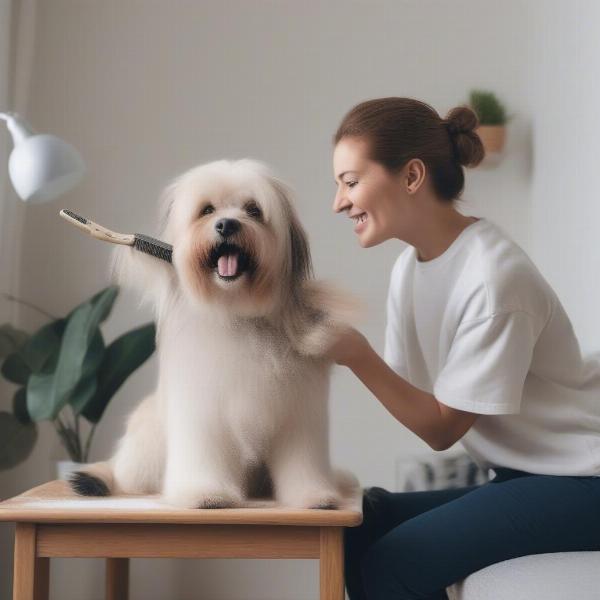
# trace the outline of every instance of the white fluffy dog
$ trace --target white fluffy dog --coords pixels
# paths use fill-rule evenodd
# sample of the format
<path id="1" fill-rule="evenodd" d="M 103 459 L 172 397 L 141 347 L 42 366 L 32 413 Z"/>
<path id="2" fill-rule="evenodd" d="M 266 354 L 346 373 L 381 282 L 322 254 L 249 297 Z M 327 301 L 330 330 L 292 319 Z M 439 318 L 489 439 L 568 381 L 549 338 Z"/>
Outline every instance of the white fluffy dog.
<path id="1" fill-rule="evenodd" d="M 158 494 L 169 504 L 187 508 L 241 507 L 249 498 L 271 496 L 282 505 L 303 508 L 338 508 L 345 492 L 358 484 L 352 473 L 331 468 L 329 452 L 328 394 L 331 365 L 324 353 L 345 325 L 354 323 L 363 306 L 355 299 L 313 278 L 308 240 L 293 208 L 290 189 L 261 162 L 243 159 L 215 161 L 192 169 L 173 180 L 161 195 L 161 239 L 173 245 L 172 265 L 126 246 L 116 247 L 111 272 L 120 284 L 139 287 L 155 309 L 159 366 L 157 389 L 130 414 L 125 432 L 110 460 L 91 464 L 70 477 L 71 487 L 81 495 Z"/>

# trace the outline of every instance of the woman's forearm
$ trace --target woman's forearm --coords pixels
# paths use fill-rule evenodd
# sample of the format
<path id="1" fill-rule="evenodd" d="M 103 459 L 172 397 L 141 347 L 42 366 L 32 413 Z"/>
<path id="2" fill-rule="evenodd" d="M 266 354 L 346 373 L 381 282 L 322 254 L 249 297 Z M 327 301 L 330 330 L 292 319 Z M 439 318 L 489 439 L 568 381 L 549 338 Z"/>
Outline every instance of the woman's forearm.
<path id="1" fill-rule="evenodd" d="M 417 388 L 394 372 L 376 352 L 368 344 L 366 352 L 362 352 L 359 359 L 351 362 L 347 365 L 364 384 L 395 418 L 421 438 L 431 447 L 436 450 L 445 448 L 444 436 L 444 428 L 439 404 L 433 395 Z"/>

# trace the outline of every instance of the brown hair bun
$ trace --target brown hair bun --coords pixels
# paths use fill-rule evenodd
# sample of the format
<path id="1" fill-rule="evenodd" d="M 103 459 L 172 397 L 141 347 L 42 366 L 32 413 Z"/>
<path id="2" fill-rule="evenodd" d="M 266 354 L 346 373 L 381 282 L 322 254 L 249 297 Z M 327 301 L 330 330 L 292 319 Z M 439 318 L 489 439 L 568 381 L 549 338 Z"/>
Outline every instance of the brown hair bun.
<path id="1" fill-rule="evenodd" d="M 481 140 L 474 130 L 478 123 L 477 115 L 467 106 L 459 106 L 448 113 L 447 119 L 443 119 L 433 107 L 417 99 L 391 96 L 363 101 L 352 108 L 344 117 L 333 137 L 335 145 L 344 137 L 362 138 L 368 142 L 368 159 L 382 165 L 390 174 L 397 174 L 411 159 L 420 158 L 426 166 L 433 187 L 440 200 L 450 202 L 460 198 L 464 185 L 464 166 L 475 166 L 484 158 L 484 150 Z"/>
<path id="2" fill-rule="evenodd" d="M 445 120 L 446 127 L 451 138 L 456 152 L 456 156 L 459 163 L 467 167 L 475 167 L 483 160 L 485 153 L 481 140 L 474 130 L 479 124 L 479 120 L 475 112 L 470 108 L 466 106 L 459 106 L 450 110 Z"/>

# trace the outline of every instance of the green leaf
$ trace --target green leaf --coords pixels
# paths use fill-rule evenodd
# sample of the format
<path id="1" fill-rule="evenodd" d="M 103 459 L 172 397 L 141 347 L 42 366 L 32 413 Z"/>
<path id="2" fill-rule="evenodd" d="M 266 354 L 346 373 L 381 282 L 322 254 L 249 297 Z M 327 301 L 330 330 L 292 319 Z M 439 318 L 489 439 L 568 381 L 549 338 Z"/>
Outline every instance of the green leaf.
<path id="1" fill-rule="evenodd" d="M 59 412 L 70 400 L 82 380 L 90 377 L 98 368 L 104 353 L 104 344 L 98 325 L 106 319 L 111 310 L 119 291 L 118 286 L 109 286 L 73 310 L 67 317 L 67 323 L 62 337 L 60 350 L 55 370 L 51 373 L 36 373 L 30 377 L 27 386 L 27 408 L 33 420 L 55 419 Z"/>
<path id="2" fill-rule="evenodd" d="M 57 363 L 62 338 L 68 321 L 75 312 L 89 305 L 96 305 L 100 311 L 106 311 L 101 316 L 100 321 L 104 320 L 108 315 L 119 290 L 118 286 L 109 286 L 76 307 L 64 318 L 58 319 L 45 325 L 27 339 L 27 342 L 21 345 L 19 353 L 31 372 L 53 372 Z M 0 326 L 0 348 L 2 341 L 2 330 Z"/>
<path id="3" fill-rule="evenodd" d="M 128 377 L 151 356 L 155 349 L 156 328 L 154 323 L 149 323 L 124 334 L 112 342 L 106 349 L 103 360 L 97 372 L 98 380 L 98 388 L 96 393 L 82 412 L 83 416 L 92 423 L 98 423 L 104 412 L 111 398 Z"/>
<path id="4" fill-rule="evenodd" d="M 2 364 L 1 373 L 7 380 L 20 385 L 25 385 L 27 382 L 31 372 L 27 364 L 18 352 L 14 352 L 7 357 Z"/>
<path id="5" fill-rule="evenodd" d="M 470 105 L 477 115 L 480 125 L 503 125 L 507 120 L 506 110 L 503 104 L 493 92 L 485 90 L 471 90 L 469 100 Z"/>
<path id="6" fill-rule="evenodd" d="M 69 403 L 77 415 L 81 414 L 89 402 L 94 396 L 98 388 L 97 377 L 96 373 L 93 373 L 89 376 L 81 380 L 71 396 Z"/>
<path id="7" fill-rule="evenodd" d="M 14 328 L 11 324 L 7 323 L 0 326 L 0 358 L 4 358 L 15 351 L 26 342 L 29 336 L 27 332 Z"/>
<path id="8" fill-rule="evenodd" d="M 34 446 L 38 435 L 36 423 L 23 424 L 13 415 L 4 411 L 0 411 L 0 470 L 4 470 L 12 468 L 28 458 Z"/>
<path id="9" fill-rule="evenodd" d="M 91 305 L 98 306 L 102 315 L 99 322 L 104 321 L 108 316 L 115 300 L 119 292 L 119 286 L 115 285 L 112 285 L 105 288 L 90 298 L 74 308 L 65 318 L 66 322 L 73 316 L 75 312 L 91 304 Z"/>
<path id="10" fill-rule="evenodd" d="M 42 421 L 48 419 L 55 419 L 60 409 L 57 412 L 52 398 L 54 379 L 54 373 L 41 373 L 32 375 L 27 382 L 26 391 L 27 409 L 33 421 Z"/>
<path id="11" fill-rule="evenodd" d="M 55 371 L 49 373 L 43 372 L 31 374 L 27 383 L 27 409 L 32 419 L 36 421 L 47 420 L 54 420 L 58 415 L 64 406 L 74 398 L 79 398 L 79 402 L 86 403 L 94 392 L 90 390 L 90 386 L 95 385 L 96 372 L 103 358 L 105 347 L 100 329 L 96 327 L 92 340 L 87 348 L 82 348 L 83 354 L 74 358 L 72 352 L 63 352 L 64 343 L 68 343 L 66 332 L 64 337 L 58 364 Z M 60 364 L 61 356 L 65 361 Z M 74 323 L 80 323 L 78 318 Z M 93 385 L 90 380 L 94 380 Z"/>
<path id="12" fill-rule="evenodd" d="M 27 424 L 32 422 L 27 409 L 26 394 L 26 388 L 21 386 L 15 393 L 13 397 L 13 413 L 18 420 L 23 424 Z"/>
<path id="13" fill-rule="evenodd" d="M 20 350 L 19 353 L 32 372 L 53 371 L 60 351 L 61 341 L 67 323 L 67 319 L 58 319 L 41 327 L 38 331 L 33 334 Z"/>
<path id="14" fill-rule="evenodd" d="M 31 336 L 14 352 L 7 357 L 1 369 L 2 375 L 11 382 L 21 385 L 26 385 L 29 377 L 32 372 L 46 371 L 55 367 L 60 347 L 60 340 L 66 324 L 65 319 L 60 319 L 44 326 Z"/>

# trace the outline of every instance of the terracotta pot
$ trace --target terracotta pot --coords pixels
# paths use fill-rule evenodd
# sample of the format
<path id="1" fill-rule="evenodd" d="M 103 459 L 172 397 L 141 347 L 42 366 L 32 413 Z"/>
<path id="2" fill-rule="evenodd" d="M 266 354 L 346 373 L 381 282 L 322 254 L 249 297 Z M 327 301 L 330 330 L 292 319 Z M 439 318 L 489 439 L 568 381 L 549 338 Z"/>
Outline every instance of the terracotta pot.
<path id="1" fill-rule="evenodd" d="M 479 136 L 487 153 L 500 153 L 504 148 L 506 136 L 506 127 L 503 125 L 481 125 L 474 130 Z"/>

